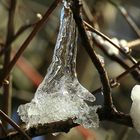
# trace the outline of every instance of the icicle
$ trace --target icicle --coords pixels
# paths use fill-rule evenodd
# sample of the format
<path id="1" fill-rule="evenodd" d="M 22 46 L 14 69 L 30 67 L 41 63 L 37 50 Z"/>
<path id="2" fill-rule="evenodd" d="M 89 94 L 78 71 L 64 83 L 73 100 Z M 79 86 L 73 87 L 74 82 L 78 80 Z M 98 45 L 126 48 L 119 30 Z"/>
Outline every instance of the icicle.
<path id="1" fill-rule="evenodd" d="M 98 127 L 99 122 L 97 114 L 96 115 L 97 106 L 89 107 L 85 101 L 94 102 L 95 98 L 91 93 L 80 84 L 77 78 L 76 71 L 76 65 L 77 43 L 77 31 L 73 16 L 70 10 L 68 3 L 64 0 L 64 8 L 62 8 L 61 15 L 60 27 L 58 36 L 55 48 L 53 57 L 52 62 L 49 67 L 46 75 L 44 79 L 38 88 L 36 92 L 34 97 L 31 102 L 24 105 L 19 105 L 18 112 L 22 120 L 26 123 L 28 127 L 39 124 L 49 123 L 62 120 L 65 120 L 69 118 L 76 118 L 74 121 L 87 127 Z"/>

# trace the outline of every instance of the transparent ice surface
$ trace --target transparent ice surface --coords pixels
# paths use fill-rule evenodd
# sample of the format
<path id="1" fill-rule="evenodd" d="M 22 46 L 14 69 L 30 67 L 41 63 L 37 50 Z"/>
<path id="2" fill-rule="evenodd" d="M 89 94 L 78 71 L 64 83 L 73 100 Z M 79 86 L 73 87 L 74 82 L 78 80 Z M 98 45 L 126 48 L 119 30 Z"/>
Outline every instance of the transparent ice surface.
<path id="1" fill-rule="evenodd" d="M 88 106 L 85 101 L 91 102 L 95 102 L 95 97 L 86 89 L 80 84 L 77 78 L 76 71 L 76 66 L 77 44 L 77 36 L 78 32 L 74 21 L 73 16 L 69 8 L 65 0 L 64 8 L 63 6 L 61 13 L 60 27 L 52 61 L 48 69 L 47 74 L 35 93 L 35 95 L 31 102 L 24 105 L 20 105 L 18 109 L 18 113 L 23 121 L 27 124 L 27 128 L 34 125 L 54 122 L 62 120 L 65 120 L 69 118 L 75 118 L 74 121 L 76 123 L 81 124 L 86 127 L 98 127 L 99 121 L 98 116 L 96 113 L 98 106 Z"/>

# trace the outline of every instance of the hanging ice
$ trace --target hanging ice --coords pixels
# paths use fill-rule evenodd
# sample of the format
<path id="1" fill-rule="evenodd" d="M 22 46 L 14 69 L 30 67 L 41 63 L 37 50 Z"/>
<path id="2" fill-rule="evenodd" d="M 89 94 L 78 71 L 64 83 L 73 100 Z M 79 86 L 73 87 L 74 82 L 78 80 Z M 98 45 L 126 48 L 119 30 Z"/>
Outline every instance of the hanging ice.
<path id="1" fill-rule="evenodd" d="M 66 2 L 64 7 L 61 12 L 61 19 L 59 32 L 55 48 L 53 57 L 52 62 L 48 69 L 47 73 L 44 79 L 38 88 L 36 92 L 34 97 L 31 102 L 24 105 L 19 105 L 18 112 L 22 120 L 26 123 L 28 127 L 39 124 L 49 123 L 62 120 L 65 120 L 69 118 L 76 118 L 75 121 L 76 123 L 84 125 L 86 127 L 98 127 L 99 122 L 97 114 L 96 115 L 97 106 L 92 107 L 87 105 L 86 100 L 90 102 L 95 102 L 95 97 L 91 93 L 80 84 L 77 78 L 76 73 L 76 69 L 77 39 L 77 31 L 75 23 L 73 19 L 73 16 Z"/>
<path id="2" fill-rule="evenodd" d="M 133 102 L 131 108 L 130 113 L 134 126 L 140 135 L 140 85 L 137 85 L 132 89 L 131 98 Z"/>

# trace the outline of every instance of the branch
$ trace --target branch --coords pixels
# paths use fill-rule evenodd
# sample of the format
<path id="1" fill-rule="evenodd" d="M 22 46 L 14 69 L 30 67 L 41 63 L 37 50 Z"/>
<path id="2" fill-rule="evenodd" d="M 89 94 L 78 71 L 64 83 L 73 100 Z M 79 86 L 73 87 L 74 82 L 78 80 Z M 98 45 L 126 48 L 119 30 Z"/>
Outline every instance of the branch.
<path id="1" fill-rule="evenodd" d="M 4 56 L 3 71 L 5 71 L 7 66 L 9 65 L 11 56 L 11 45 L 9 43 L 12 39 L 14 35 L 14 18 L 16 6 L 16 0 L 12 0 L 14 1 L 9 1 L 10 5 L 9 3 L 8 16 L 7 30 L 6 41 L 4 47 L 4 48 L 8 48 L 7 51 L 4 52 Z M 9 72 L 6 78 L 7 83 L 3 84 L 3 110 L 6 114 L 10 116 L 11 114 L 11 103 L 12 99 L 11 96 L 11 89 L 10 91 L 11 85 L 10 77 Z M 8 126 L 6 122 L 4 120 L 3 123 L 6 127 Z"/>
<path id="2" fill-rule="evenodd" d="M 5 120 L 12 126 L 20 133 L 22 138 L 23 138 L 23 136 L 27 139 L 25 140 L 30 140 L 30 138 L 18 125 L 11 119 L 2 111 L 0 109 L 0 116 Z"/>
<path id="3" fill-rule="evenodd" d="M 123 113 L 118 111 L 114 108 L 113 107 L 111 111 L 106 108 L 100 108 L 100 110 L 99 108 L 97 112 L 100 120 L 100 121 L 104 121 L 105 120 L 114 122 L 118 124 L 122 124 L 128 126 L 129 127 L 133 127 L 132 119 L 131 119 L 130 115 L 126 114 Z"/>
<path id="4" fill-rule="evenodd" d="M 73 120 L 71 119 L 69 119 L 65 121 L 60 121 L 47 124 L 40 125 L 32 127 L 28 129 L 24 129 L 25 133 L 29 135 L 31 137 L 41 136 L 41 135 L 54 133 L 61 132 L 67 132 L 65 133 L 69 132 L 70 129 L 76 126 L 78 126 L 78 124 L 73 123 Z M 15 139 L 20 140 L 18 139 L 24 140 L 19 133 L 20 132 L 14 131 L 13 131 L 9 133 L 6 137 L 0 138 L 0 140 L 5 140 L 9 139 L 12 140 L 17 140 Z"/>
<path id="5" fill-rule="evenodd" d="M 25 31 L 29 28 L 35 26 L 36 23 L 32 23 L 34 24 L 29 24 L 21 26 L 18 30 L 13 37 L 12 37 L 10 42 L 8 42 L 8 44 L 6 48 L 4 46 L 0 51 L 0 56 L 9 49 L 10 44 L 12 44 L 12 42 L 13 42 Z"/>
<path id="6" fill-rule="evenodd" d="M 25 128 L 22 130 L 32 138 L 37 136 L 41 136 L 41 135 L 54 133 L 61 132 L 67 132 L 65 133 L 69 132 L 70 129 L 74 127 L 78 126 L 78 124 L 73 123 L 73 119 L 69 119 L 65 121 L 61 121 L 45 124 L 41 125 L 41 124 L 37 126 L 31 127 L 29 129 L 25 129 Z M 120 113 L 122 112 L 117 112 L 116 110 L 112 110 L 112 112 L 107 112 L 103 110 L 105 109 L 99 109 L 98 112 L 97 111 L 100 121 L 102 121 L 106 120 L 110 121 L 125 125 L 131 127 L 133 127 L 132 120 L 130 116 L 126 114 Z M 0 140 L 6 140 L 8 139 L 13 140 L 17 140 L 15 139 L 20 140 L 18 139 L 24 140 L 22 136 L 18 133 L 20 132 L 14 131 L 12 129 L 12 131 L 8 133 L 8 135 L 2 138 L 0 138 Z"/>
<path id="7" fill-rule="evenodd" d="M 128 74 L 133 71 L 138 67 L 140 66 L 140 61 L 138 61 L 138 63 L 129 68 L 124 72 L 119 75 L 115 78 L 110 81 L 112 83 L 111 85 L 112 89 L 114 86 L 115 88 L 114 83 L 120 83 L 118 82 Z M 102 91 L 102 88 L 101 87 L 92 92 L 92 94 L 94 94 L 98 93 Z M 113 84 L 113 85 L 112 86 L 112 84 Z"/>
<path id="8" fill-rule="evenodd" d="M 49 8 L 45 14 L 42 18 L 35 26 L 33 29 L 33 30 L 21 46 L 17 52 L 14 57 L 11 61 L 9 65 L 6 67 L 5 71 L 2 72 L 0 78 L 0 85 L 2 85 L 2 83 L 4 80 L 8 75 L 12 69 L 19 58 L 23 52 L 27 47 L 36 34 L 41 28 L 43 25 L 43 24 L 47 22 L 49 16 L 56 7 L 60 1 L 61 0 L 55 0 Z"/>
<path id="9" fill-rule="evenodd" d="M 135 64 L 138 62 L 130 55 L 124 52 L 123 48 L 122 50 L 120 46 L 111 41 L 111 39 L 99 31 L 95 29 L 90 25 L 86 22 L 84 20 L 84 24 L 87 26 L 89 30 L 104 38 L 106 40 L 119 50 L 124 56 L 130 60 L 131 60 L 132 63 Z"/>
<path id="10" fill-rule="evenodd" d="M 100 79 L 103 87 L 104 99 L 104 105 L 110 108 L 112 108 L 113 104 L 112 101 L 110 85 L 108 77 L 106 72 L 99 59 L 94 50 L 93 50 L 88 38 L 87 34 L 86 33 L 86 29 L 85 31 L 83 20 L 81 18 L 80 13 L 80 9 L 81 5 L 80 5 L 78 0 L 72 0 L 71 7 L 71 9 L 73 13 L 74 18 L 78 28 L 79 34 L 80 34 L 82 43 L 85 48 L 85 49 L 90 57 L 96 68 L 97 69 L 100 76 Z"/>

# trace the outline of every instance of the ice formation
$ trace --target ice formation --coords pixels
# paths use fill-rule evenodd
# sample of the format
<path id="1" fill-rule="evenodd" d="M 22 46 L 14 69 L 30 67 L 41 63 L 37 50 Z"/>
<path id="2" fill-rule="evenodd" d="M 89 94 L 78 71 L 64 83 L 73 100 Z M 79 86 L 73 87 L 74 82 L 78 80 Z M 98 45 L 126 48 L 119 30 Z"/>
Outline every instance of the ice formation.
<path id="1" fill-rule="evenodd" d="M 75 118 L 74 122 L 82 125 L 86 127 L 98 127 L 99 122 L 98 117 L 96 113 L 98 106 L 88 106 L 86 101 L 91 102 L 95 102 L 95 97 L 86 89 L 80 84 L 77 78 L 76 71 L 76 66 L 77 44 L 77 33 L 78 33 L 73 17 L 72 13 L 69 8 L 68 3 L 65 2 L 64 6 L 61 11 L 60 27 L 58 36 L 56 44 L 52 61 L 49 67 L 46 75 L 44 79 L 38 88 L 36 92 L 34 97 L 31 102 L 24 105 L 20 105 L 18 109 L 18 113 L 23 121 L 27 124 L 27 127 L 33 126 L 39 124 L 49 123 L 62 120 L 65 120 L 69 118 Z"/>
<path id="2" fill-rule="evenodd" d="M 134 126 L 140 135 L 140 85 L 137 85 L 133 87 L 131 94 L 131 98 L 133 102 L 132 103 L 131 110 L 130 108 L 130 113 L 133 123 Z"/>

